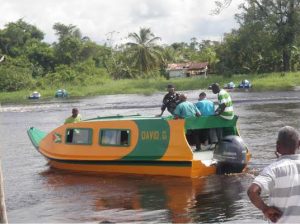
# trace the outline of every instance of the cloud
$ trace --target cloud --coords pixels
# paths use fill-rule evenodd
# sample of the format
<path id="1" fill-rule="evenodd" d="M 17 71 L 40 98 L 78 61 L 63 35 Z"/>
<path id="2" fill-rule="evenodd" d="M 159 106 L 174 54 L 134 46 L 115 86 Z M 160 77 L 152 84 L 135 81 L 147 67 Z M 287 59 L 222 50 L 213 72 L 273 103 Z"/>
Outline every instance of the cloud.
<path id="1" fill-rule="evenodd" d="M 219 15 L 215 16 L 210 15 L 210 11 L 214 8 L 214 1 L 208 0 L 121 0 L 53 0 L 49 1 L 43 0 L 1 0 L 0 15 L 0 29 L 9 22 L 13 22 L 21 18 L 25 21 L 36 26 L 46 34 L 45 41 L 50 43 L 55 41 L 56 37 L 52 28 L 55 23 L 59 22 L 67 25 L 71 24 L 75 25 L 80 29 L 84 36 L 88 36 L 93 40 L 99 43 L 104 43 L 109 36 L 110 32 L 115 31 L 113 37 L 116 42 L 127 36 L 131 32 L 138 32 L 139 28 L 144 27 L 150 27 L 154 34 L 162 38 L 162 42 L 167 43 L 179 42 L 183 41 L 188 42 L 193 36 L 199 40 L 204 39 L 220 39 L 224 32 L 228 32 L 237 25 L 234 20 L 234 14 L 237 13 L 237 5 L 243 0 L 233 0 L 232 4 Z"/>

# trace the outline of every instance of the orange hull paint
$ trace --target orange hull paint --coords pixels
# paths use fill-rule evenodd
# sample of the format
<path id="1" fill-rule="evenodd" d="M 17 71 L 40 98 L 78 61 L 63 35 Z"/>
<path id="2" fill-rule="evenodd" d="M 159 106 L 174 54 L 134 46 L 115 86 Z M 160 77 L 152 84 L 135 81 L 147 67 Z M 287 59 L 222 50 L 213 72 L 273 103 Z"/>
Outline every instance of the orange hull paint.
<path id="1" fill-rule="evenodd" d="M 188 167 L 160 166 L 159 165 L 153 166 L 148 166 L 138 165 L 140 166 L 132 165 L 96 165 L 76 164 L 64 163 L 49 159 L 49 165 L 56 168 L 60 169 L 76 171 L 100 172 L 111 173 L 117 173 L 136 174 L 159 175 L 177 176 L 188 177 L 192 177 L 194 178 L 202 176 L 207 176 L 216 173 L 216 167 L 214 166 L 207 167 L 198 161 L 192 161 L 192 167 Z"/>

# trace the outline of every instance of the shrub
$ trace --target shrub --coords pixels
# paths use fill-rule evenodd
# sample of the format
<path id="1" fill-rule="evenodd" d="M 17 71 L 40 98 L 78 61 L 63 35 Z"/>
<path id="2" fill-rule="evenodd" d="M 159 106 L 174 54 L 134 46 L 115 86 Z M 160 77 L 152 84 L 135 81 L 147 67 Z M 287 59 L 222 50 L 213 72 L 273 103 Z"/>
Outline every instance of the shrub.
<path id="1" fill-rule="evenodd" d="M 1 66 L 0 69 L 0 91 L 14 91 L 21 90 L 26 88 L 30 88 L 33 84 L 33 82 L 30 70 L 25 68 L 14 66 Z"/>

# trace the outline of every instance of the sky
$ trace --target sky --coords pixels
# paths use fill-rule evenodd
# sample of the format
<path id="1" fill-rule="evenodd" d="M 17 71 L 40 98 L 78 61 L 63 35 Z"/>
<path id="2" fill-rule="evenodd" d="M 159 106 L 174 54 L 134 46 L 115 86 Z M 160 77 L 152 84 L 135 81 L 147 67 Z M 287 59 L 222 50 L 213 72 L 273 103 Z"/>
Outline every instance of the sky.
<path id="1" fill-rule="evenodd" d="M 223 34 L 238 26 L 234 18 L 234 14 L 238 13 L 238 6 L 243 0 L 232 0 L 232 4 L 218 15 L 211 15 L 211 12 L 214 8 L 214 0 L 0 0 L 0 29 L 3 29 L 7 23 L 16 21 L 21 18 L 26 22 L 35 26 L 45 33 L 45 37 L 44 41 L 51 43 L 58 40 L 52 27 L 57 22 L 67 25 L 71 24 L 79 28 L 83 36 L 87 36 L 97 43 L 108 43 L 113 45 L 119 42 L 125 42 L 129 33 L 138 32 L 141 27 L 151 28 L 155 36 L 161 37 L 161 44 L 170 44 L 176 42 L 190 42 L 190 39 L 194 37 L 199 41 L 208 39 L 221 41 Z"/>

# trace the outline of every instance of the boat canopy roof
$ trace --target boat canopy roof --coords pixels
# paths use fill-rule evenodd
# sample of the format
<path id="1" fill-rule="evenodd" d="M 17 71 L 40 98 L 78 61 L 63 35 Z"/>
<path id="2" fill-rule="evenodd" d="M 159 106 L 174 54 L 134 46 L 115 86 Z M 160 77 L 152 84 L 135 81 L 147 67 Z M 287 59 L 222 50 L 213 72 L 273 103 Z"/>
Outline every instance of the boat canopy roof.
<path id="1" fill-rule="evenodd" d="M 151 120 L 149 119 L 161 120 L 159 119 L 169 120 L 173 118 L 173 116 L 166 117 L 162 117 L 144 116 L 139 115 L 141 114 L 137 114 L 135 115 L 123 115 L 107 116 L 103 117 L 99 116 L 95 118 L 88 119 L 82 120 L 85 121 L 96 121 L 107 120 L 111 121 L 116 120 L 146 120 L 144 119 Z"/>

